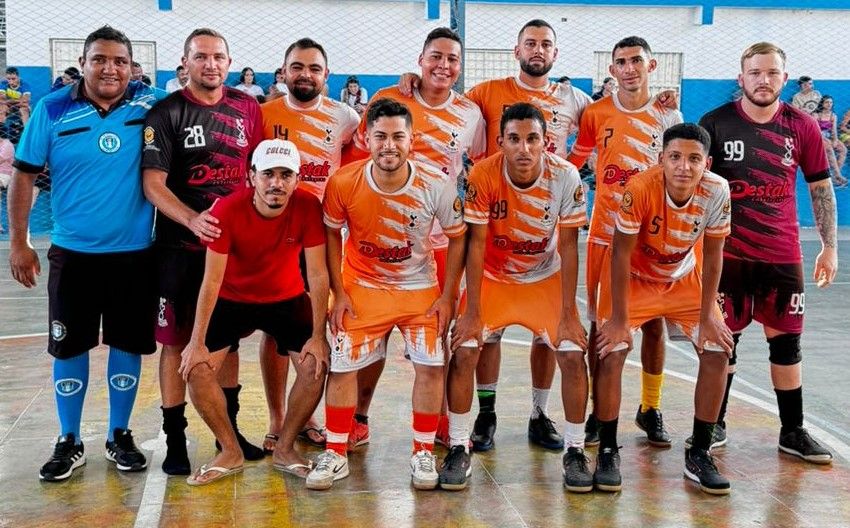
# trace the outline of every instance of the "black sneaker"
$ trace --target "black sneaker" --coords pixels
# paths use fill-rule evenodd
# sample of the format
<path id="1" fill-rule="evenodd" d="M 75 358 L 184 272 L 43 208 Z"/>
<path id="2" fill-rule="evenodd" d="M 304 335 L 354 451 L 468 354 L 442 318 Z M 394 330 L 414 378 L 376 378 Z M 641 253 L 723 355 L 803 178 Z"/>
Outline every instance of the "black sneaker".
<path id="1" fill-rule="evenodd" d="M 619 492 L 622 487 L 622 480 L 620 470 L 620 456 L 617 448 L 602 448 L 597 457 L 597 464 L 593 476 L 593 481 L 596 488 L 602 491 Z"/>
<path id="2" fill-rule="evenodd" d="M 49 460 L 42 467 L 39 472 L 39 479 L 53 482 L 65 480 L 70 477 L 75 469 L 82 466 L 86 463 L 86 460 L 83 443 L 76 444 L 75 436 L 72 432 L 66 435 L 59 437 L 55 445 L 53 454 Z"/>
<path id="3" fill-rule="evenodd" d="M 709 451 L 702 449 L 694 448 L 690 448 L 685 450 L 685 465 L 684 476 L 689 479 L 699 484 L 701 490 L 707 493 L 715 495 L 725 495 L 730 493 L 731 489 L 729 480 L 722 475 L 717 468 Z"/>
<path id="4" fill-rule="evenodd" d="M 439 473 L 439 484 L 442 489 L 454 491 L 465 489 L 472 472 L 471 465 L 471 454 L 466 452 L 464 446 L 457 445 L 452 447 L 442 463 Z"/>
<path id="5" fill-rule="evenodd" d="M 479 413 L 474 423 L 473 431 L 470 438 L 474 451 L 488 451 L 494 447 L 494 436 L 496 428 L 496 415 L 493 411 L 489 413 Z"/>
<path id="6" fill-rule="evenodd" d="M 592 491 L 594 479 L 588 467 L 589 461 L 582 448 L 574 447 L 569 447 L 563 457 L 562 462 L 562 472 L 564 479 L 564 486 L 569 492 L 584 493 Z"/>
<path id="7" fill-rule="evenodd" d="M 554 422 L 545 415 L 539 407 L 537 408 L 538 418 L 529 418 L 528 429 L 528 438 L 531 442 L 547 449 L 556 450 L 562 450 L 564 446 L 563 436 L 557 432 Z"/>
<path id="8" fill-rule="evenodd" d="M 664 427 L 662 415 L 658 409 L 650 408 L 645 412 L 641 412 L 641 408 L 639 405 L 635 420 L 636 425 L 647 434 L 648 442 L 652 445 L 658 447 L 667 448 L 671 446 L 672 442 L 670 436 Z"/>
<path id="9" fill-rule="evenodd" d="M 721 447 L 727 445 L 727 437 L 725 423 L 717 423 L 714 428 L 710 449 Z M 685 445 L 687 449 L 692 448 L 693 436 L 689 436 L 685 441 Z"/>
<path id="10" fill-rule="evenodd" d="M 805 428 L 801 426 L 794 430 L 780 435 L 778 449 L 783 452 L 796 456 L 808 462 L 819 464 L 830 464 L 833 458 L 832 453 L 820 445 L 817 441 L 813 439 Z"/>
<path id="11" fill-rule="evenodd" d="M 585 447 L 594 447 L 598 446 L 600 442 L 599 429 L 599 424 L 597 419 L 594 414 L 590 414 L 585 424 Z"/>
<path id="12" fill-rule="evenodd" d="M 105 448 L 105 458 L 110 461 L 115 463 L 118 470 L 129 472 L 135 472 L 144 470 L 147 466 L 147 462 L 145 456 L 139 451 L 134 442 L 130 430 L 115 428 L 113 432 L 113 441 L 106 441 Z"/>

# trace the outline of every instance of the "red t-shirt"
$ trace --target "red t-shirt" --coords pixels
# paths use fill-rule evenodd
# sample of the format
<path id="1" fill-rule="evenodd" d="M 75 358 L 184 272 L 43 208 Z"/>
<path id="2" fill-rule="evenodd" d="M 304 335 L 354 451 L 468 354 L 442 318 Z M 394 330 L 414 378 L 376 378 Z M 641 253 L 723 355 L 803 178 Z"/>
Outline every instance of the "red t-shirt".
<path id="1" fill-rule="evenodd" d="M 229 256 L 219 296 L 228 300 L 246 303 L 265 303 L 278 302 L 295 297 L 304 291 L 304 285 L 300 270 L 299 255 L 302 249 L 318 246 L 326 242 L 321 205 L 318 199 L 307 191 L 296 188 L 282 214 L 274 218 L 265 218 L 258 213 L 253 204 L 254 188 L 245 188 L 219 200 L 213 207 L 211 213 L 220 221 L 221 237 L 208 244 L 208 249 Z"/>

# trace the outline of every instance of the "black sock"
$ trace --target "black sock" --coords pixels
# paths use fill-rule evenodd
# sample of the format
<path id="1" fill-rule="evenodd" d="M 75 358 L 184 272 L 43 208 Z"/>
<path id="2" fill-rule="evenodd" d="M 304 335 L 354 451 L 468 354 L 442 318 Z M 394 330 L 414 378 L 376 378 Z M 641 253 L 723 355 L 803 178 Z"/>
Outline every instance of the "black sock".
<path id="1" fill-rule="evenodd" d="M 734 376 L 734 372 L 727 374 L 727 381 L 723 399 L 718 417 L 717 423 L 725 427 L 725 417 L 727 410 L 727 406 L 732 383 Z"/>
<path id="2" fill-rule="evenodd" d="M 479 413 L 495 413 L 496 390 L 487 390 L 477 389 L 477 395 L 479 403 Z"/>
<path id="3" fill-rule="evenodd" d="M 600 450 L 606 448 L 618 449 L 617 438 L 618 418 L 610 421 L 606 421 L 598 420 L 600 440 Z"/>
<path id="4" fill-rule="evenodd" d="M 709 450 L 711 445 L 715 423 L 705 422 L 694 417 L 693 422 L 693 436 L 692 447 L 698 449 Z"/>
<path id="5" fill-rule="evenodd" d="M 790 390 L 783 390 L 775 389 L 781 423 L 781 433 L 784 434 L 794 430 L 803 425 L 802 387 Z"/>
<path id="6" fill-rule="evenodd" d="M 368 425 L 368 415 L 356 414 L 355 413 L 354 418 L 357 423 L 364 424 Z"/>

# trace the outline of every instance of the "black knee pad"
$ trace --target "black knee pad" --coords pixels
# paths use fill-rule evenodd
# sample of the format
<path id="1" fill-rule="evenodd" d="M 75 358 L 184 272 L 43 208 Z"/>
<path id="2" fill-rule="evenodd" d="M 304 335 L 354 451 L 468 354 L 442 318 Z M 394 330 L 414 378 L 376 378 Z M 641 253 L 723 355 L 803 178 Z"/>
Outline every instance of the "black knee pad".
<path id="1" fill-rule="evenodd" d="M 742 334 L 738 333 L 733 335 L 733 341 L 732 354 L 727 365 L 732 366 L 736 365 L 737 357 L 737 346 L 741 335 Z"/>
<path id="2" fill-rule="evenodd" d="M 800 345 L 800 334 L 790 334 L 783 334 L 767 339 L 770 353 L 769 359 L 772 364 L 787 366 L 794 365 L 801 362 L 802 359 Z"/>

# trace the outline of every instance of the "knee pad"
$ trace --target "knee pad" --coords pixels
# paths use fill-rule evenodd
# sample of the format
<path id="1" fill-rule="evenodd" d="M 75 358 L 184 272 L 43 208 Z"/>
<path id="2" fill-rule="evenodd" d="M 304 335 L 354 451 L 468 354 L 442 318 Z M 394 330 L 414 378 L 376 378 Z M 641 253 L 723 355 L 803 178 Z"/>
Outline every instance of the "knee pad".
<path id="1" fill-rule="evenodd" d="M 737 357 L 737 347 L 741 334 L 737 333 L 733 335 L 733 341 L 732 354 L 729 360 L 728 364 L 730 367 L 736 365 Z"/>
<path id="2" fill-rule="evenodd" d="M 772 364 L 787 366 L 794 365 L 801 362 L 802 359 L 800 347 L 800 333 L 790 334 L 783 334 L 767 339 L 769 346 L 769 359 Z"/>

